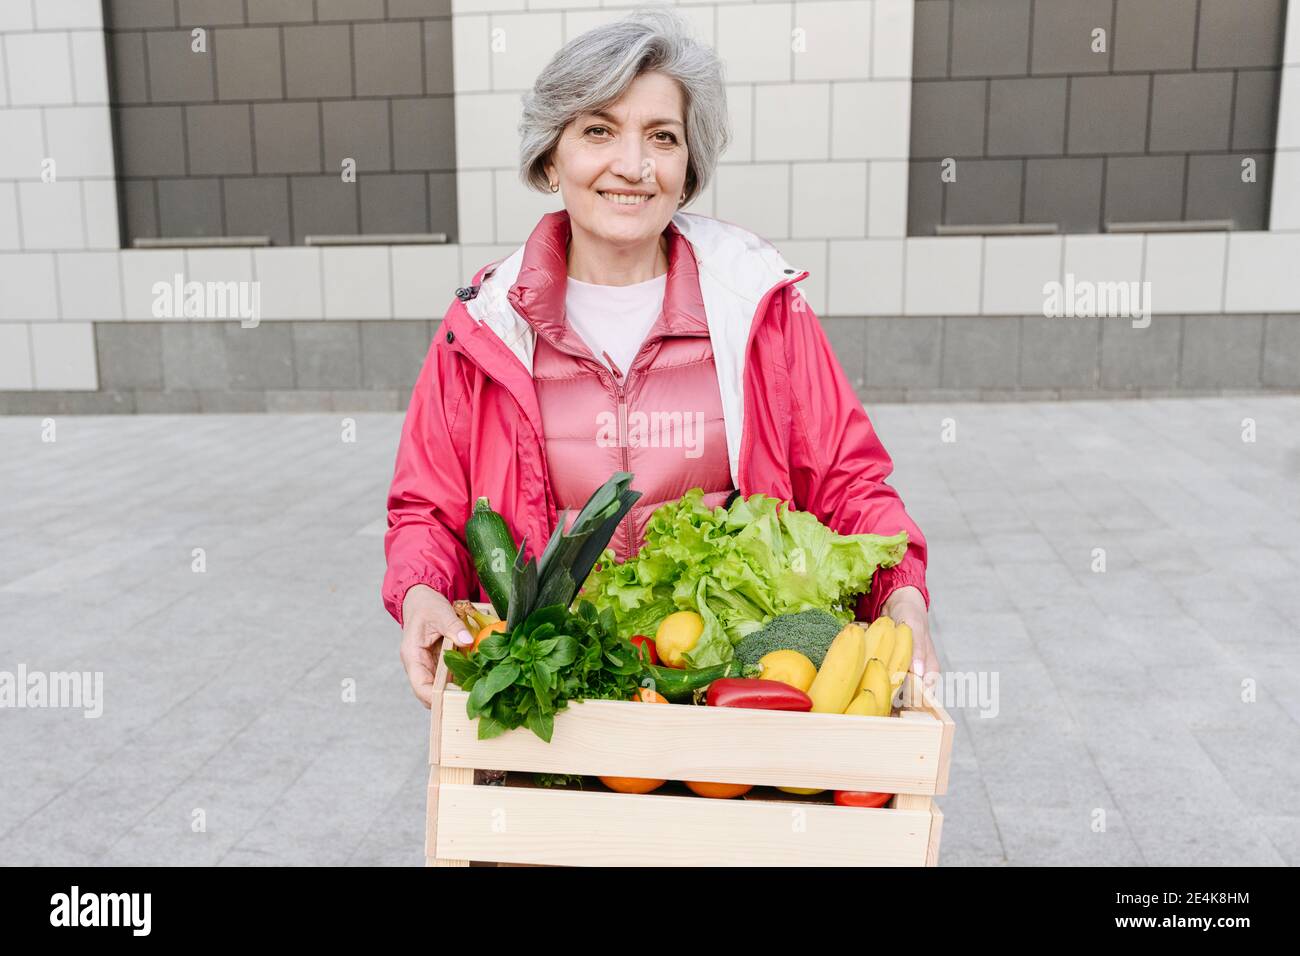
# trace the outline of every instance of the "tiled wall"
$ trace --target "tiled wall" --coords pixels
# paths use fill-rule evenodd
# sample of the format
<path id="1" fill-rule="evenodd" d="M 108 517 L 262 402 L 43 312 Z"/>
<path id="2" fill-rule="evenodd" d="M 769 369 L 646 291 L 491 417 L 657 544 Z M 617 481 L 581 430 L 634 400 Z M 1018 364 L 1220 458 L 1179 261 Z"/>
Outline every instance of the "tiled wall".
<path id="1" fill-rule="evenodd" d="M 446 0 L 108 0 L 110 51 L 127 238 L 237 236 L 267 236 L 277 245 L 301 244 L 309 235 L 457 233 L 450 7 Z M 194 52 L 194 28 L 206 30 L 206 52 Z M 343 181 L 342 162 L 355 161 L 355 182 Z"/>
<path id="2" fill-rule="evenodd" d="M 1237 229 L 1266 229 L 1286 0 L 916 0 L 909 233 L 932 235 L 937 224 L 1056 223 L 1063 232 L 1104 232 L 1108 222 L 1231 219 Z M 942 181 L 941 160 L 956 159 L 956 182 Z M 1242 159 L 1256 162 L 1256 182 L 1242 182 Z M 1093 51 L 1095 28 L 1104 31 L 1105 52 Z"/>

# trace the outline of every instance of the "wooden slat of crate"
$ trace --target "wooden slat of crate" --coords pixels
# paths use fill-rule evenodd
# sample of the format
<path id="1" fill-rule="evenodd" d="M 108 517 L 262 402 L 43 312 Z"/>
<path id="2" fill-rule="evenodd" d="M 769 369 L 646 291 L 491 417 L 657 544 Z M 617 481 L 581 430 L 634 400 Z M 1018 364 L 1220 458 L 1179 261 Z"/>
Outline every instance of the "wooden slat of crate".
<path id="1" fill-rule="evenodd" d="M 440 863 L 446 859 L 570 865 L 727 865 L 742 862 L 746 865 L 926 865 L 934 824 L 933 812 L 884 809 L 857 809 L 768 801 L 728 800 L 502 787 L 442 784 L 439 799 L 439 822 L 435 855 Z"/>

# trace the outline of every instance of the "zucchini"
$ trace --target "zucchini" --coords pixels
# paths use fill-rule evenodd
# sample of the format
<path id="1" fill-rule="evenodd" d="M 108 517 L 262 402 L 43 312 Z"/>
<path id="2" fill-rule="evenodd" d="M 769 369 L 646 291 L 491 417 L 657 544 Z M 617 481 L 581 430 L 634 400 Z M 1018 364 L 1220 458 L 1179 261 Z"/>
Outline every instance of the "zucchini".
<path id="1" fill-rule="evenodd" d="M 479 497 L 465 527 L 466 542 L 480 583 L 501 620 L 507 620 L 512 579 L 512 568 L 515 563 L 518 550 L 503 518 L 491 508 L 487 497 Z"/>
<path id="2" fill-rule="evenodd" d="M 713 681 L 726 678 L 756 678 L 761 672 L 761 667 L 734 659 L 726 663 L 698 669 L 679 669 L 647 664 L 643 670 L 643 677 L 654 681 L 653 689 L 672 703 L 690 702 L 695 692 L 707 688 Z"/>

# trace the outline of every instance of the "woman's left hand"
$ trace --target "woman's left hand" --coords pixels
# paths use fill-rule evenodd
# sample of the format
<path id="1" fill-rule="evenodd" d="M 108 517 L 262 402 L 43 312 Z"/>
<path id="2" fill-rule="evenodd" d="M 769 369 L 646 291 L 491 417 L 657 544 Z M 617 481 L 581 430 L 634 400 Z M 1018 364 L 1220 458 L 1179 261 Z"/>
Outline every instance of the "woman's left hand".
<path id="1" fill-rule="evenodd" d="M 930 674 L 936 675 L 929 680 L 938 679 L 940 668 L 938 659 L 929 631 L 927 605 L 921 592 L 915 586 L 903 586 L 892 591 L 886 599 L 881 612 L 899 624 L 907 624 L 913 633 L 913 658 L 910 669 L 923 679 Z M 931 681 L 927 680 L 926 687 Z"/>

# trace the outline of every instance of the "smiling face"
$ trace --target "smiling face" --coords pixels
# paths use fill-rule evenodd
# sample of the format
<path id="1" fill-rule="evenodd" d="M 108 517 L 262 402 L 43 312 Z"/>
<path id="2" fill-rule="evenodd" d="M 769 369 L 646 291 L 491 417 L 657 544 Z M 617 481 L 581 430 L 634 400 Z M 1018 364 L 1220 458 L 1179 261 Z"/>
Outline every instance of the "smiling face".
<path id="1" fill-rule="evenodd" d="M 637 77 L 618 101 L 598 112 L 579 114 L 561 134 L 546 170 L 551 182 L 557 182 L 574 231 L 586 233 L 592 238 L 626 248 L 656 240 L 676 211 L 685 188 L 687 165 L 683 93 L 677 83 L 659 72 L 646 72 Z"/>

